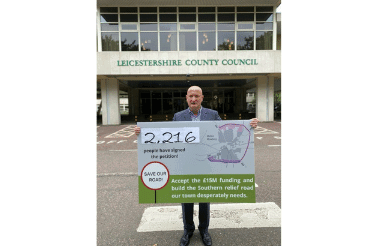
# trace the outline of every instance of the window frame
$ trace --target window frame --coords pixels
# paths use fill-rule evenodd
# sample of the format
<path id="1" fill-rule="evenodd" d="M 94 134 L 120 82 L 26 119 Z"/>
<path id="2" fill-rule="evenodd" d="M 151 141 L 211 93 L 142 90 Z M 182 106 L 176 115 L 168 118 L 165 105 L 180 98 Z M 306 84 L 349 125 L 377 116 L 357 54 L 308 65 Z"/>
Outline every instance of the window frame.
<path id="1" fill-rule="evenodd" d="M 138 42 L 139 46 L 138 51 L 141 52 L 141 37 L 143 32 L 157 32 L 158 46 L 157 52 L 161 52 L 161 33 L 170 32 L 176 32 L 177 40 L 176 51 L 180 51 L 180 33 L 185 32 L 196 32 L 196 51 L 199 51 L 199 32 L 215 32 L 215 47 L 214 51 L 237 51 L 238 37 L 238 32 L 245 31 L 253 32 L 253 50 L 257 50 L 256 43 L 256 36 L 257 32 L 272 32 L 273 38 L 276 34 L 274 28 L 276 28 L 276 18 L 275 11 L 276 7 L 273 6 L 240 6 L 196 6 L 195 11 L 189 12 L 180 12 L 180 8 L 187 7 L 189 6 L 163 6 L 173 8 L 172 10 L 160 12 L 160 7 L 151 7 L 156 8 L 155 12 L 148 11 L 146 12 L 140 12 L 141 8 L 146 8 L 146 6 L 130 7 L 131 8 L 136 8 L 136 13 L 134 9 L 130 9 L 131 13 L 126 10 L 121 11 L 121 7 L 114 7 L 118 10 L 115 12 L 105 11 L 101 12 L 101 8 L 107 8 L 105 7 L 98 7 L 97 16 L 98 32 L 100 35 L 98 45 L 98 50 L 101 52 L 107 52 L 102 50 L 102 34 L 107 33 L 117 33 L 118 35 L 119 44 L 118 51 L 121 52 L 127 52 L 121 50 L 122 33 L 137 32 L 138 34 Z M 234 32 L 234 50 L 219 50 L 219 32 Z M 195 14 L 196 18 L 196 22 L 180 22 L 180 14 Z M 108 14 L 117 15 L 117 22 L 101 22 L 101 16 L 101 15 Z M 205 22 L 200 22 L 198 17 L 202 14 L 213 14 L 215 18 L 214 22 L 209 21 Z M 137 15 L 137 22 L 121 22 L 121 15 Z M 118 31 L 102 31 L 102 24 L 118 24 Z M 141 24 L 157 24 L 157 31 L 141 31 Z M 163 31 L 160 30 L 160 24 L 177 24 L 177 30 Z M 147 21 L 141 22 L 141 15 L 145 14 L 155 14 L 158 21 Z M 171 14 L 176 15 L 176 21 L 169 22 L 167 21 L 160 21 L 160 15 Z M 219 21 L 218 18 L 219 14 L 234 14 L 234 21 Z M 215 31 L 211 30 L 205 31 L 199 31 L 199 24 L 215 24 Z M 253 21 L 238 21 L 238 14 L 253 14 Z M 272 20 L 258 21 L 256 15 L 261 13 L 272 15 Z M 234 30 L 219 30 L 219 24 L 234 24 Z M 271 28 L 266 28 L 262 30 L 257 29 L 257 24 L 263 24 L 265 23 L 272 23 Z M 136 30 L 123 30 L 123 25 L 136 25 Z M 191 24 L 196 27 L 192 29 L 181 29 L 182 24 Z M 252 24 L 252 28 L 242 29 L 238 27 L 242 24 Z M 229 11 L 225 11 L 223 12 L 218 9 L 222 7 L 230 7 Z M 199 8 L 208 8 L 213 8 L 214 12 L 210 9 L 199 11 Z M 249 8 L 244 10 L 238 10 L 243 7 Z M 272 51 L 274 48 L 274 41 L 272 41 Z M 249 9 L 253 7 L 253 12 Z M 265 7 L 268 9 L 261 10 Z"/>

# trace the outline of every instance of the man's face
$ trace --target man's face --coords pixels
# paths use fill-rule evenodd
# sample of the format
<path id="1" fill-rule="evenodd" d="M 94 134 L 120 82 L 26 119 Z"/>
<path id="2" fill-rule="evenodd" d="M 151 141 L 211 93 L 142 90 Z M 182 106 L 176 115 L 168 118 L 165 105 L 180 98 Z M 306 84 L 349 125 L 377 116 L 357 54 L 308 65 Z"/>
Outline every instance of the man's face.
<path id="1" fill-rule="evenodd" d="M 186 97 L 187 102 L 189 107 L 191 111 L 195 111 L 199 110 L 200 107 L 204 97 L 202 94 L 203 93 L 199 90 L 188 90 Z"/>

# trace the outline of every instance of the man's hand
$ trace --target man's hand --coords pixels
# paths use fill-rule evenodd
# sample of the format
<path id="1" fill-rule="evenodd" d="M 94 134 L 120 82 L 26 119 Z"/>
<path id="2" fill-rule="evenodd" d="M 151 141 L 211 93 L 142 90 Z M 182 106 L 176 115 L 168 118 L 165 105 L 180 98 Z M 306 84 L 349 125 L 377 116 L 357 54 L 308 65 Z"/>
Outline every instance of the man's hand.
<path id="1" fill-rule="evenodd" d="M 141 128 L 137 126 L 135 126 L 134 129 L 135 134 L 138 135 L 140 134 Z"/>
<path id="2" fill-rule="evenodd" d="M 257 123 L 260 121 L 256 118 L 252 118 L 250 122 L 251 127 L 256 128 L 257 127 Z"/>

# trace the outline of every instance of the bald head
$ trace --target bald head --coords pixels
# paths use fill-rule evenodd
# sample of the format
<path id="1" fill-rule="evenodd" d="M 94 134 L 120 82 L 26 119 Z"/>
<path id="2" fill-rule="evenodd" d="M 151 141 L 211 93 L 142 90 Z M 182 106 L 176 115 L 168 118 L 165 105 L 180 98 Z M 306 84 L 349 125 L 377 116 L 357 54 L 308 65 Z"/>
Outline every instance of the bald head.
<path id="1" fill-rule="evenodd" d="M 202 89 L 200 87 L 196 86 L 192 86 L 188 89 L 188 93 L 190 91 L 200 91 L 202 94 Z"/>

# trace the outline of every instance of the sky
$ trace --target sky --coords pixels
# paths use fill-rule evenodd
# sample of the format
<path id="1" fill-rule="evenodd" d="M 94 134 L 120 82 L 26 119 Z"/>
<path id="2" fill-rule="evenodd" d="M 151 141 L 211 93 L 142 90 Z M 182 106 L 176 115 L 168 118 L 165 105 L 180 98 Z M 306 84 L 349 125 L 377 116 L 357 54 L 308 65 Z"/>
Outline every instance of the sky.
<path id="1" fill-rule="evenodd" d="M 281 12 L 281 3 L 276 10 L 276 12 L 282 13 Z"/>

